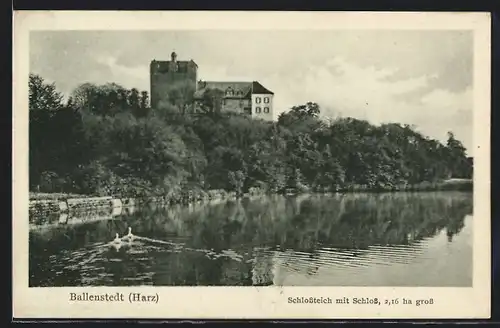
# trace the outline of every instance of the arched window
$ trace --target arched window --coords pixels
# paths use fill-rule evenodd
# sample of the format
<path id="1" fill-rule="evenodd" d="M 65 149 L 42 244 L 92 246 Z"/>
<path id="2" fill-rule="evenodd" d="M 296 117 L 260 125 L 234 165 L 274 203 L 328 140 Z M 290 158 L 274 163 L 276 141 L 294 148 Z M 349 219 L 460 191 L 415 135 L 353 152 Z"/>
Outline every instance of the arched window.
<path id="1" fill-rule="evenodd" d="M 226 96 L 233 96 L 234 94 L 234 90 L 230 87 L 229 86 L 226 90 Z"/>
<path id="2" fill-rule="evenodd" d="M 264 113 L 269 113 L 269 108 L 268 107 L 264 107 Z"/>
<path id="3" fill-rule="evenodd" d="M 261 107 L 256 107 L 256 111 L 255 109 L 256 113 L 261 113 Z"/>

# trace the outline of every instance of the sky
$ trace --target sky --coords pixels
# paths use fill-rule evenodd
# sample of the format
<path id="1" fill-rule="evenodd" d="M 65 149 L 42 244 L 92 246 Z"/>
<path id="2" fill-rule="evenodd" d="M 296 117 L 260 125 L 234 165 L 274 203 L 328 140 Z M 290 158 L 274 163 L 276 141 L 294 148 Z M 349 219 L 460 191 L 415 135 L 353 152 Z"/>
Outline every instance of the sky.
<path id="1" fill-rule="evenodd" d="M 30 33 L 30 72 L 38 74 L 48 81 L 56 84 L 58 90 L 67 95 L 80 84 L 87 82 L 100 84 L 114 82 L 126 87 L 149 91 L 149 64 L 151 60 L 169 60 L 171 52 L 175 50 L 179 60 L 194 60 L 199 66 L 198 79 L 216 81 L 258 81 L 274 93 L 275 115 L 292 107 L 312 100 L 320 105 L 323 117 L 348 116 L 367 120 L 374 124 L 393 122 L 413 125 L 420 133 L 445 142 L 448 131 L 452 131 L 468 150 L 472 150 L 473 36 L 471 31 L 444 30 L 338 30 L 226 31 L 220 30 L 184 31 L 38 31 Z"/>

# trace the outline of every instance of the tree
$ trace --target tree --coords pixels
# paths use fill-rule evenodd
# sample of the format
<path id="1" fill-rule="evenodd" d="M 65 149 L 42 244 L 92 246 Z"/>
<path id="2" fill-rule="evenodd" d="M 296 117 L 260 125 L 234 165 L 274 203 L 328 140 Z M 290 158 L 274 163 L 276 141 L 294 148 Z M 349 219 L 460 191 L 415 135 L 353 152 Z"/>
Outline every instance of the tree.
<path id="1" fill-rule="evenodd" d="M 295 106 L 280 116 L 277 123 L 255 120 L 245 115 L 221 112 L 223 92 L 217 89 L 206 89 L 196 100 L 197 115 L 188 115 L 195 104 L 191 83 L 180 84 L 169 91 L 169 98 L 157 108 L 149 109 L 148 92 L 135 89 L 126 89 L 115 83 L 99 85 L 85 83 L 75 88 L 65 105 L 55 86 L 32 74 L 30 80 L 30 187 L 36 190 L 38 185 L 47 191 L 60 191 L 96 194 L 146 195 L 159 194 L 174 194 L 180 197 L 182 191 L 206 189 L 223 189 L 235 191 L 240 195 L 256 187 L 272 192 L 284 192 L 290 188 L 300 191 L 328 191 L 369 189 L 392 190 L 425 182 L 436 182 L 451 177 L 472 177 L 472 159 L 467 159 L 465 147 L 450 132 L 446 144 L 424 136 L 414 126 L 392 123 L 376 126 L 367 121 L 348 117 L 327 121 L 320 119 L 320 106 L 313 102 Z"/>
<path id="2" fill-rule="evenodd" d="M 231 184 L 231 189 L 235 191 L 238 196 L 242 195 L 243 193 L 243 188 L 245 183 L 246 175 L 243 171 L 239 170 L 235 171 L 229 171 L 228 176 L 230 186 Z"/>
<path id="3" fill-rule="evenodd" d="M 220 115 L 221 112 L 223 95 L 224 95 L 223 91 L 216 89 L 207 88 L 203 93 L 202 98 L 198 102 L 196 106 L 197 112 L 198 112 L 204 115 L 208 115 L 212 117 L 216 117 Z"/>
<path id="4" fill-rule="evenodd" d="M 470 161 L 467 161 L 466 150 L 462 143 L 458 140 L 457 140 L 452 132 L 448 132 L 447 148 L 448 148 L 450 160 L 452 167 L 452 173 L 454 177 L 461 178 L 470 178 L 472 170 Z"/>
<path id="5" fill-rule="evenodd" d="M 191 112 L 194 104 L 194 98 L 195 86 L 191 82 L 187 81 L 188 82 L 178 82 L 169 88 L 168 95 L 168 100 L 170 104 L 174 106 L 178 109 L 179 113 L 184 114 Z"/>
<path id="6" fill-rule="evenodd" d="M 34 74 L 29 74 L 29 106 L 30 114 L 34 114 L 38 112 L 42 112 L 48 114 L 58 110 L 63 106 L 63 97 L 61 93 L 57 92 L 56 87 L 54 83 L 50 84 L 45 82 L 41 76 Z"/>
<path id="7" fill-rule="evenodd" d="M 130 93 L 128 95 L 128 104 L 133 110 L 135 109 L 136 111 L 139 107 L 140 109 L 140 99 L 139 92 L 136 88 L 132 88 L 130 91 Z"/>
<path id="8" fill-rule="evenodd" d="M 278 118 L 278 124 L 299 133 L 309 133 L 315 131 L 319 129 L 324 128 L 324 123 L 319 119 L 320 109 L 319 104 L 312 102 L 308 102 L 303 105 L 294 106 L 287 112 L 281 113 Z"/>
<path id="9" fill-rule="evenodd" d="M 38 186 L 40 182 L 47 181 L 47 179 L 42 180 L 42 172 L 49 171 L 50 161 L 49 152 L 52 148 L 54 140 L 58 140 L 60 136 L 55 134 L 59 130 L 54 130 L 54 126 L 51 123 L 51 119 L 63 105 L 62 101 L 63 97 L 56 89 L 55 85 L 46 83 L 43 78 L 35 74 L 29 74 L 29 156 L 30 186 Z M 50 174 L 46 174 L 43 176 L 55 176 L 54 171 Z"/>
<path id="10" fill-rule="evenodd" d="M 147 108 L 149 105 L 149 96 L 147 91 L 141 91 L 140 102 L 140 107 L 143 108 Z"/>
<path id="11" fill-rule="evenodd" d="M 84 112 L 99 115 L 114 115 L 121 112 L 131 111 L 135 113 L 142 112 L 137 110 L 141 108 L 141 102 L 138 89 L 133 89 L 129 90 L 118 84 L 114 83 L 108 83 L 101 85 L 97 85 L 89 83 L 85 83 L 78 86 L 71 94 L 71 98 L 75 107 Z"/>
<path id="12" fill-rule="evenodd" d="M 30 183 L 33 187 L 41 184 L 42 189 L 53 190 L 62 187 L 63 180 L 82 159 L 85 155 L 86 146 L 83 137 L 83 127 L 80 115 L 73 107 L 71 97 L 65 106 L 62 101 L 62 95 L 56 91 L 55 85 L 46 83 L 40 76 L 31 73 L 29 83 L 30 105 L 30 126 L 29 130 L 30 136 L 29 140 L 30 146 L 29 151 Z M 59 185 L 54 187 L 56 180 Z"/>

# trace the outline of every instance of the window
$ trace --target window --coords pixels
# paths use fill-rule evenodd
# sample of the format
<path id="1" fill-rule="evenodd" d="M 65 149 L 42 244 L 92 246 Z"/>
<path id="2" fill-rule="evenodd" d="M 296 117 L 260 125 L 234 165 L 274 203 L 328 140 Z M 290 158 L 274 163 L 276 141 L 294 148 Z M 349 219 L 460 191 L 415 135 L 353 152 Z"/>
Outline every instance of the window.
<path id="1" fill-rule="evenodd" d="M 269 97 L 265 97 L 264 99 L 264 103 L 269 103 Z"/>
<path id="2" fill-rule="evenodd" d="M 256 111 L 255 109 L 256 113 L 261 113 L 261 107 L 256 107 Z"/>
<path id="3" fill-rule="evenodd" d="M 256 103 L 261 103 L 261 98 L 260 97 L 256 97 Z"/>
<path id="4" fill-rule="evenodd" d="M 226 103 L 226 99 L 223 99 L 222 101 L 222 105 L 224 105 L 225 107 Z"/>
<path id="5" fill-rule="evenodd" d="M 269 108 L 267 107 L 264 108 L 264 113 L 269 113 Z"/>
<path id="6" fill-rule="evenodd" d="M 234 92 L 232 88 L 230 87 L 229 86 L 226 90 L 226 96 L 233 96 L 234 94 Z"/>

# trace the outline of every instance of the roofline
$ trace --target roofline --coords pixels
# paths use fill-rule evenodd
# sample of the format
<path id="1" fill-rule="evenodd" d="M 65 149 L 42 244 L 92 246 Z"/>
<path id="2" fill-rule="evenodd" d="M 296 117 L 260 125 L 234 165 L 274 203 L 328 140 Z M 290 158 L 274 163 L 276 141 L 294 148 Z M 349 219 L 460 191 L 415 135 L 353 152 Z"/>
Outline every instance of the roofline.
<path id="1" fill-rule="evenodd" d="M 269 94 L 274 95 L 274 93 L 262 85 L 260 82 L 256 81 L 214 81 L 202 80 L 200 79 L 197 83 L 207 84 L 211 83 L 216 84 L 218 83 L 223 84 L 235 84 L 242 83 L 249 84 L 251 92 L 254 93 L 254 88 L 256 84 L 260 86 L 262 89 L 266 90 L 266 92 L 260 93 L 257 94 Z"/>
<path id="2" fill-rule="evenodd" d="M 159 60 L 153 59 L 150 63 L 150 64 L 157 63 L 168 63 L 172 61 L 170 60 Z M 198 69 L 198 66 L 196 62 L 194 60 L 190 59 L 191 60 L 177 60 L 177 62 L 192 62 Z"/>
<path id="3" fill-rule="evenodd" d="M 252 81 L 214 81 L 204 80 L 200 80 L 197 82 L 212 83 L 230 83 L 228 84 L 233 83 L 246 83 L 250 84 L 254 82 Z"/>
<path id="4" fill-rule="evenodd" d="M 256 81 L 252 81 L 252 94 L 254 94 L 254 87 L 255 85 L 259 85 L 261 88 L 265 90 L 265 92 L 255 93 L 256 94 L 267 94 L 274 95 L 274 93 L 262 85 L 260 82 Z"/>

